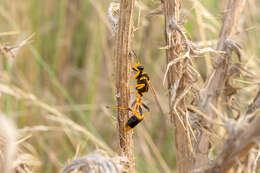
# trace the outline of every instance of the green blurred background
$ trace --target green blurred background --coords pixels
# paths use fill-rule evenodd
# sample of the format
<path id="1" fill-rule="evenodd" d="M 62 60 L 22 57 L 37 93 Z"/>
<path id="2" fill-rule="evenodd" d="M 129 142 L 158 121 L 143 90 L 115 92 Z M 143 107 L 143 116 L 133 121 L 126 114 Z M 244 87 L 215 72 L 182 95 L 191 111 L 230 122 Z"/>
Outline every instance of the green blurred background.
<path id="1" fill-rule="evenodd" d="M 2 93 L 0 99 L 2 112 L 13 119 L 22 133 L 20 138 L 29 136 L 27 140 L 22 144 L 25 151 L 30 153 L 42 163 L 39 172 L 48 173 L 58 172 L 68 160 L 72 160 L 76 153 L 80 156 L 90 153 L 101 146 L 96 143 L 101 142 L 107 145 L 113 152 L 118 152 L 117 135 L 116 111 L 106 110 L 105 105 L 115 105 L 114 66 L 114 40 L 107 14 L 110 1 L 105 0 L 0 0 L 0 43 L 4 45 L 17 45 L 23 40 L 34 33 L 33 41 L 20 49 L 12 65 L 1 54 L 1 83 L 11 88 L 17 88 L 16 93 L 11 94 L 0 89 Z M 132 47 L 140 58 L 151 78 L 152 84 L 166 113 L 168 112 L 168 105 L 167 86 L 162 84 L 164 73 L 166 69 L 165 58 L 164 24 L 163 15 L 149 15 L 153 10 L 160 9 L 160 1 L 152 0 L 138 0 L 134 12 L 135 31 L 132 43 Z M 151 94 L 145 95 L 145 101 L 152 109 L 150 114 L 141 125 L 134 129 L 134 149 L 136 165 L 138 172 L 172 172 L 176 170 L 175 151 L 173 137 L 174 133 L 169 115 L 166 117 L 161 115 Z M 200 45 L 215 47 L 221 25 L 223 13 L 227 0 L 190 0 L 182 2 L 181 19 L 181 25 L 185 27 L 188 35 L 194 42 Z M 259 24 L 260 20 L 259 1 L 255 0 L 248 0 L 243 14 L 241 18 L 243 28 L 240 32 L 238 41 L 243 44 L 243 55 L 242 62 L 251 70 L 259 75 L 259 58 L 260 48 L 259 41 L 260 33 Z M 207 75 L 210 64 L 210 54 L 203 57 L 198 57 L 194 60 L 198 70 L 204 79 Z M 239 104 L 244 109 L 254 92 L 255 86 L 239 83 L 247 88 L 239 93 Z M 69 125 L 54 118 L 59 116 L 54 112 L 57 111 L 70 120 L 75 121 L 74 125 Z M 76 124 L 89 132 L 97 138 L 97 142 L 92 141 L 89 135 L 77 129 Z M 33 94 L 38 100 L 27 98 Z M 11 32 L 8 34 L 1 33 Z M 47 104 L 50 108 L 46 108 Z"/>

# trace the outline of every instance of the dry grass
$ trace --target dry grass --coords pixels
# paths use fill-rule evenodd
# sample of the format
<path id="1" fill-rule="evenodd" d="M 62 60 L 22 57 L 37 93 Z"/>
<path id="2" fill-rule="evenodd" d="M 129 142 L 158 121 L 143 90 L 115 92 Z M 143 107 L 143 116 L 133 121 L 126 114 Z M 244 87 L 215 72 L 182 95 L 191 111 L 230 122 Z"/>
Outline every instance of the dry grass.
<path id="1" fill-rule="evenodd" d="M 113 32 L 107 13 L 111 1 L 87 1 L 81 0 L 67 1 L 63 0 L 57 1 L 48 0 L 44 1 L 27 0 L 26 2 L 14 0 L 5 0 L 0 2 L 0 84 L 1 126 L 0 137 L 1 153 L 1 170 L 8 171 L 13 168 L 21 172 L 41 172 L 46 173 L 59 172 L 72 157 L 81 158 L 97 149 L 101 149 L 108 153 L 110 158 L 115 158 L 118 154 L 117 119 L 114 112 L 105 109 L 105 105 L 115 105 L 116 94 L 115 81 L 114 47 L 115 43 Z M 226 86 L 225 92 L 229 97 L 222 97 L 218 106 L 213 105 L 209 107 L 218 119 L 213 118 L 207 113 L 196 105 L 198 100 L 192 98 L 205 98 L 200 89 L 206 87 L 205 83 L 211 72 L 215 58 L 220 52 L 212 52 L 216 47 L 227 0 L 197 1 L 199 0 L 182 1 L 179 26 L 185 33 L 187 40 L 192 40 L 197 50 L 208 47 L 213 49 L 204 49 L 205 52 L 190 52 L 188 72 L 194 78 L 200 74 L 200 78 L 170 100 L 168 99 L 167 88 L 162 85 L 165 74 L 171 73 L 169 69 L 184 60 L 188 56 L 179 56 L 177 60 L 165 63 L 165 49 L 169 48 L 164 41 L 164 22 L 161 1 L 137 0 L 133 13 L 134 31 L 131 46 L 137 53 L 149 74 L 163 110 L 166 116 L 162 115 L 152 94 L 147 94 L 143 100 L 153 109 L 150 115 L 133 132 L 135 165 L 137 172 L 177 172 L 176 163 L 176 151 L 173 138 L 176 129 L 172 129 L 168 106 L 170 101 L 177 105 L 175 109 L 182 115 L 178 105 L 182 105 L 184 96 L 188 112 L 183 119 L 189 137 L 188 148 L 194 150 L 195 136 L 201 133 L 200 129 L 209 136 L 209 141 L 211 148 L 208 155 L 212 158 L 219 158 L 225 146 L 235 127 L 242 127 L 243 134 L 247 134 L 246 130 L 254 121 L 254 117 L 258 117 L 257 108 L 259 107 L 257 93 L 259 86 L 259 39 L 260 35 L 259 16 L 259 2 L 255 0 L 247 0 L 244 11 L 240 18 L 236 42 L 242 46 L 241 53 L 241 61 L 234 52 L 230 59 L 234 63 L 230 68 L 232 73 Z M 242 170 L 248 170 L 248 172 L 259 171 L 259 147 L 254 145 L 248 157 L 236 160 L 231 172 L 238 172 Z M 210 131 L 204 123 L 214 126 Z M 195 170 L 200 171 L 207 167 L 202 166 Z M 249 107 L 256 112 L 247 112 Z M 229 163 L 234 161 L 230 156 Z M 135 98 L 131 94 L 130 101 Z M 242 136 L 235 139 L 243 139 Z M 233 155 L 237 156 L 236 150 Z"/>
<path id="2" fill-rule="evenodd" d="M 26 173 L 35 172 L 39 171 L 39 167 L 41 166 L 41 162 L 32 153 L 25 148 L 29 147 L 33 147 L 25 141 L 32 136 L 23 136 L 14 126 L 6 117 L 6 115 L 1 114 L 0 121 L 0 144 L 1 148 L 0 153 L 1 157 L 0 158 L 0 170 L 4 173 L 10 173 L 14 172 L 19 173 Z M 20 139 L 17 138 L 19 137 Z"/>

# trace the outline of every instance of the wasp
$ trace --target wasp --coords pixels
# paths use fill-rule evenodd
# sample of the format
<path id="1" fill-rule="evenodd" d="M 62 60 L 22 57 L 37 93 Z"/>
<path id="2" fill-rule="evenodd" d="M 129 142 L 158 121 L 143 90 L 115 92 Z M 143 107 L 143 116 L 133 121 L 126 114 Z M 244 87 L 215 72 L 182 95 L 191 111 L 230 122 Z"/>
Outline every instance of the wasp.
<path id="1" fill-rule="evenodd" d="M 139 107 L 142 106 L 148 111 L 145 115 L 142 120 L 145 118 L 150 111 L 149 107 L 142 102 L 142 99 L 143 95 L 149 91 L 150 88 L 151 90 L 153 95 L 156 103 L 162 115 L 165 115 L 161 105 L 154 89 L 151 84 L 149 76 L 144 70 L 144 66 L 142 64 L 141 66 L 140 60 L 137 56 L 133 50 L 130 53 L 130 55 L 134 55 L 137 60 L 137 63 L 135 64 L 131 64 L 132 68 L 132 69 L 135 73 L 135 75 L 133 76 L 136 80 L 136 86 L 134 86 L 137 92 L 137 96 L 135 101 L 132 104 L 132 108 L 135 104 L 136 106 L 135 110 L 138 110 L 139 108 L 139 112 L 142 112 L 142 107 L 140 110 Z"/>
<path id="2" fill-rule="evenodd" d="M 131 64 L 132 68 L 132 69 L 135 73 L 134 77 L 136 80 L 136 86 L 126 86 L 129 87 L 135 87 L 137 94 L 137 96 L 133 103 L 132 102 L 131 107 L 134 107 L 135 105 L 135 109 L 130 108 L 117 107 L 113 107 L 107 106 L 107 108 L 116 109 L 127 110 L 131 112 L 132 112 L 133 115 L 130 117 L 125 125 L 125 130 L 128 131 L 133 128 L 138 124 L 150 113 L 150 109 L 147 105 L 142 102 L 142 98 L 144 94 L 148 92 L 150 79 L 147 73 L 145 72 L 144 71 L 144 66 L 140 64 L 140 62 L 134 51 L 129 52 L 135 55 L 134 56 L 138 59 L 138 62 L 135 64 Z M 144 115 L 143 113 L 143 109 L 144 107 L 147 111 Z"/>
<path id="3" fill-rule="evenodd" d="M 133 128 L 143 120 L 150 113 L 150 109 L 147 105 L 142 102 L 143 95 L 149 91 L 149 88 L 151 88 L 155 99 L 157 104 L 161 111 L 163 115 L 163 112 L 161 106 L 156 95 L 155 91 L 151 85 L 149 75 L 144 71 L 144 67 L 145 66 L 141 65 L 139 58 L 136 55 L 134 51 L 131 51 L 130 54 L 131 55 L 133 54 L 138 61 L 136 64 L 131 64 L 132 68 L 132 69 L 135 73 L 133 77 L 134 78 L 136 79 L 136 85 L 134 86 L 125 86 L 128 87 L 135 87 L 137 93 L 137 97 L 136 98 L 131 105 L 131 107 L 135 107 L 135 109 L 129 108 L 117 107 L 113 107 L 107 106 L 107 108 L 118 109 L 131 111 L 133 115 L 130 117 L 125 125 L 125 130 L 128 131 Z M 143 113 L 143 109 L 144 107 L 147 111 L 144 115 Z"/>

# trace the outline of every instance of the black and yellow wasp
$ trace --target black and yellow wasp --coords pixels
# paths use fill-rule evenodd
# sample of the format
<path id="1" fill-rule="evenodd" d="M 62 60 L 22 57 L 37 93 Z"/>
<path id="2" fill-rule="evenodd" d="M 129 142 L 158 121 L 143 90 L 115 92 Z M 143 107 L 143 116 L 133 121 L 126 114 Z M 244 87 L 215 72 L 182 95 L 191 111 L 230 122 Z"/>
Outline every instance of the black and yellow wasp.
<path id="1" fill-rule="evenodd" d="M 135 87 L 137 94 L 137 96 L 133 103 L 132 102 L 131 107 L 135 107 L 134 109 L 130 108 L 114 107 L 109 107 L 108 105 L 108 108 L 117 109 L 127 110 L 133 113 L 133 114 L 128 120 L 125 126 L 125 130 L 127 131 L 133 128 L 138 124 L 150 113 L 150 109 L 147 105 L 142 102 L 142 98 L 144 94 L 148 92 L 149 88 L 149 84 L 150 80 L 148 75 L 145 71 L 144 73 L 144 69 L 143 65 L 141 65 L 139 60 L 134 51 L 130 51 L 132 52 L 129 54 L 133 54 L 138 60 L 138 63 L 136 64 L 131 64 L 132 68 L 132 69 L 135 73 L 134 77 L 136 80 L 136 86 L 126 86 L 129 87 Z M 144 115 L 143 113 L 143 109 L 144 107 L 147 111 Z"/>

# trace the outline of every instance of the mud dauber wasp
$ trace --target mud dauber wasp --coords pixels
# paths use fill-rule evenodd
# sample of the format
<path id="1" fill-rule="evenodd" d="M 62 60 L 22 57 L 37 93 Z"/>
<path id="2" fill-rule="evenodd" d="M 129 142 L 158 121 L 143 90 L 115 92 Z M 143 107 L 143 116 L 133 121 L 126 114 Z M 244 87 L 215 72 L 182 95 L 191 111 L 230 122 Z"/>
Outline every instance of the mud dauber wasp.
<path id="1" fill-rule="evenodd" d="M 130 108 L 119 107 L 115 107 L 107 106 L 107 108 L 114 109 L 128 110 L 129 111 L 133 113 L 133 116 L 130 117 L 125 125 L 125 130 L 128 131 L 133 128 L 138 124 L 150 113 L 150 109 L 147 105 L 142 102 L 143 95 L 149 91 L 149 88 L 151 88 L 156 101 L 160 108 L 162 111 L 162 109 L 157 98 L 154 90 L 152 86 L 151 87 L 150 79 L 147 73 L 143 71 L 145 70 L 144 69 L 143 65 L 140 64 L 140 60 L 139 59 L 136 55 L 134 51 L 131 51 L 130 54 L 131 55 L 133 54 L 138 61 L 136 64 L 131 64 L 132 68 L 132 69 L 135 73 L 133 77 L 136 79 L 136 85 L 134 86 L 124 86 L 130 88 L 135 87 L 136 93 L 136 98 L 131 105 L 131 107 L 135 107 L 134 109 Z M 143 113 L 143 109 L 144 107 L 147 111 L 144 115 Z"/>

